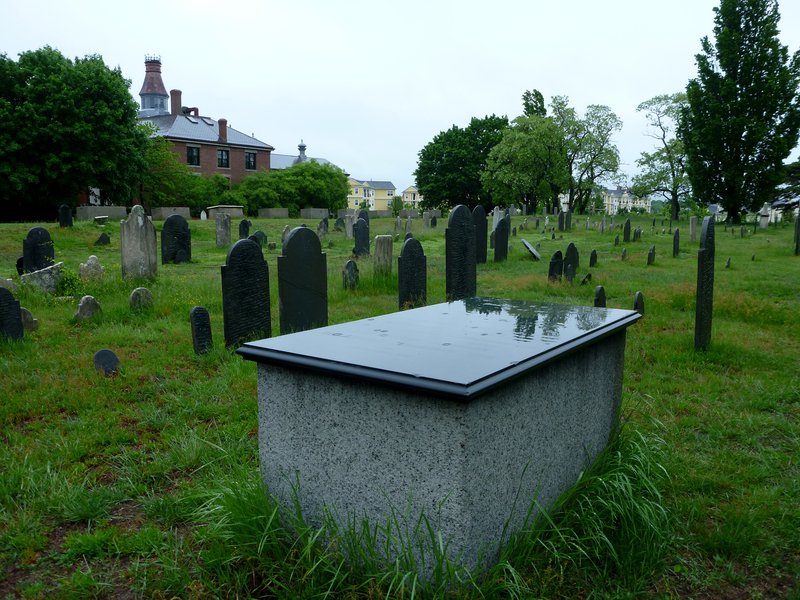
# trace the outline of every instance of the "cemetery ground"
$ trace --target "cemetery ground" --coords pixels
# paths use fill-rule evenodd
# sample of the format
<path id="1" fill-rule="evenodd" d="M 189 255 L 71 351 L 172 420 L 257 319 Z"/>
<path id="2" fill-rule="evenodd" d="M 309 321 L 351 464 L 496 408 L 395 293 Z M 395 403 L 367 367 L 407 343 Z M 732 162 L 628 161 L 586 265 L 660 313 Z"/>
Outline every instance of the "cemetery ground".
<path id="1" fill-rule="evenodd" d="M 632 309 L 635 292 L 645 294 L 645 317 L 628 330 L 623 393 L 624 427 L 597 463 L 528 534 L 513 537 L 497 566 L 474 579 L 446 564 L 443 577 L 427 588 L 403 572 L 403 565 L 382 565 L 363 528 L 340 529 L 330 544 L 266 496 L 259 483 L 256 365 L 224 348 L 220 273 L 228 248 L 216 248 L 214 222 L 192 220 L 192 263 L 160 265 L 154 282 L 121 279 L 119 223 L 105 225 L 111 245 L 93 246 L 102 228 L 84 221 L 67 230 L 45 222 L 54 240 L 56 262 L 63 261 L 68 272 L 57 298 L 23 288 L 15 295 L 40 323 L 22 342 L 0 341 L 0 598 L 402 598 L 434 596 L 452 598 L 800 598 L 800 258 L 793 256 L 791 225 L 740 237 L 717 226 L 713 335 L 707 352 L 694 351 L 694 330 L 698 243 L 690 243 L 688 222 L 681 222 L 681 254 L 672 258 L 672 235 L 650 233 L 651 217 L 633 217 L 633 225 L 643 227 L 642 240 L 614 247 L 615 231 L 585 231 L 585 218 L 575 217 L 573 230 L 554 240 L 531 227 L 511 238 L 508 261 L 478 265 L 478 295 L 592 306 L 596 286 L 604 285 L 608 307 Z M 359 258 L 360 282 L 356 291 L 343 290 L 341 273 L 354 244 L 332 228 L 321 244 L 327 256 L 330 325 L 397 311 L 397 262 L 401 241 L 394 244 L 393 278 L 374 278 L 370 257 Z M 428 304 L 445 302 L 444 217 L 436 230 L 413 229 L 428 257 Z M 269 264 L 272 335 L 279 335 L 277 267 L 282 228 L 302 221 L 250 219 L 279 249 L 263 252 Z M 18 280 L 14 266 L 30 224 L 0 224 L 0 276 Z M 548 259 L 572 241 L 581 253 L 574 284 L 547 281 Z M 209 309 L 215 348 L 203 356 L 194 355 L 188 312 L 197 304 Z M 122 362 L 120 371 L 108 379 L 94 369 L 91 356 L 102 347 L 112 349 Z M 102 281 L 81 282 L 77 266 L 94 253 L 107 270 Z M 81 296 L 97 297 L 103 314 L 81 323 L 73 316 Z M 155 306 L 132 314 L 127 297 L 138 286 L 150 288 Z M 394 231 L 394 220 L 372 219 L 370 237 Z M 543 262 L 534 262 L 519 239 L 539 244 Z M 647 266 L 647 251 L 656 244 L 655 264 Z M 598 252 L 598 265 L 588 268 L 591 250 Z M 579 283 L 591 271 L 591 284 Z"/>

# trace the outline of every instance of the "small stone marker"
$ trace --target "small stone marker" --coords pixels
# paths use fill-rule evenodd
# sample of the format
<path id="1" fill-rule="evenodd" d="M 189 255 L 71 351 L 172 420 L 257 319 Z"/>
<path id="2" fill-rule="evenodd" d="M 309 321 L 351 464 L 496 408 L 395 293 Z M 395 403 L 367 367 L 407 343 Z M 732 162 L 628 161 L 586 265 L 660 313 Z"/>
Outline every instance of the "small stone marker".
<path id="1" fill-rule="evenodd" d="M 242 219 L 239 223 L 239 239 L 247 239 L 250 235 L 249 231 L 252 224 L 248 219 Z"/>
<path id="2" fill-rule="evenodd" d="M 476 264 L 485 264 L 487 261 L 487 248 L 488 222 L 486 212 L 482 205 L 478 204 L 472 211 L 472 216 L 475 232 Z"/>
<path id="3" fill-rule="evenodd" d="M 43 269 L 54 264 L 54 247 L 53 242 L 49 233 L 44 227 L 32 227 L 28 232 L 27 237 L 23 241 L 23 268 L 25 273 L 29 273 Z"/>
<path id="4" fill-rule="evenodd" d="M 698 252 L 697 289 L 695 335 L 695 349 L 700 350 L 705 350 L 710 342 L 713 312 L 714 263 L 715 253 L 714 218 L 706 216 L 703 220 L 700 241 L 700 248 Z"/>
<path id="5" fill-rule="evenodd" d="M 575 272 L 574 265 L 570 263 L 568 263 L 567 265 L 566 263 L 565 274 L 566 278 L 568 282 L 568 283 L 572 284 L 575 276 Z"/>
<path id="6" fill-rule="evenodd" d="M 424 306 L 427 302 L 427 260 L 421 244 L 418 240 L 412 238 L 404 241 L 398 260 L 398 290 L 399 310 Z"/>
<path id="7" fill-rule="evenodd" d="M 591 268 L 596 266 L 597 262 L 597 253 L 595 249 L 593 249 L 590 255 L 590 260 L 589 267 Z"/>
<path id="8" fill-rule="evenodd" d="M 269 277 L 269 269 L 261 248 L 257 243 L 248 239 L 236 241 L 228 251 L 225 264 L 221 269 L 224 333 L 226 348 L 235 345 L 242 340 L 256 335 L 269 338 L 271 334 Z M 313 232 L 308 232 L 317 239 Z"/>
<path id="9" fill-rule="evenodd" d="M 100 304 L 93 296 L 88 295 L 82 297 L 75 313 L 74 317 L 80 321 L 84 321 L 90 319 L 96 315 L 102 315 L 102 310 Z"/>
<path id="10" fill-rule="evenodd" d="M 680 252 L 679 228 L 676 228 L 673 238 L 673 257 L 678 257 Z"/>
<path id="11" fill-rule="evenodd" d="M 218 248 L 228 247 L 231 243 L 231 218 L 229 213 L 218 213 L 216 216 L 216 223 L 215 227 L 216 235 L 216 244 Z"/>
<path id="12" fill-rule="evenodd" d="M 655 245 L 652 245 L 649 250 L 648 252 L 647 259 L 647 264 L 648 266 L 654 264 L 655 258 Z"/>
<path id="13" fill-rule="evenodd" d="M 517 229 L 518 228 L 514 227 L 512 229 L 512 237 L 516 237 L 517 233 Z"/>
<path id="14" fill-rule="evenodd" d="M 534 259 L 536 261 L 541 261 L 541 256 L 537 250 L 530 245 L 527 241 L 523 239 L 522 243 Z"/>
<path id="15" fill-rule="evenodd" d="M 334 225 L 334 229 L 336 232 L 340 232 L 344 230 L 345 228 L 345 223 L 343 218 L 342 217 L 338 217 Z"/>
<path id="16" fill-rule="evenodd" d="M 20 310 L 23 328 L 26 331 L 30 332 L 38 330 L 39 325 L 38 320 L 34 318 L 30 310 L 26 309 L 28 308 L 21 307 Z"/>
<path id="17" fill-rule="evenodd" d="M 579 268 L 580 264 L 579 254 L 576 247 L 574 243 L 570 242 L 567 247 L 566 252 L 564 256 L 564 264 L 565 272 L 569 265 L 573 265 L 573 273 L 577 273 Z"/>
<path id="18" fill-rule="evenodd" d="M 92 255 L 87 259 L 86 263 L 80 263 L 79 268 L 79 275 L 82 280 L 93 280 L 102 279 L 105 271 L 105 267 L 101 266 L 96 255 Z"/>
<path id="19" fill-rule="evenodd" d="M 626 248 L 624 248 L 622 249 L 621 260 L 623 260 L 624 261 L 626 257 Z"/>
<path id="20" fill-rule="evenodd" d="M 353 249 L 353 253 L 356 257 L 370 254 L 369 223 L 360 217 L 353 226 L 353 233 L 355 244 Z"/>
<path id="21" fill-rule="evenodd" d="M 256 230 L 248 239 L 252 239 L 255 238 L 254 241 L 257 241 L 262 248 L 268 247 L 268 238 L 266 234 L 260 230 Z"/>
<path id="22" fill-rule="evenodd" d="M 354 290 L 357 288 L 359 280 L 359 270 L 357 264 L 354 260 L 348 260 L 342 273 L 343 281 L 343 288 L 346 290 Z"/>
<path id="23" fill-rule="evenodd" d="M 641 292 L 637 291 L 634 297 L 634 308 L 632 309 L 643 315 L 645 314 L 644 298 Z"/>
<path id="24" fill-rule="evenodd" d="M 744 239 L 745 235 L 745 230 L 744 226 L 741 226 L 740 229 L 740 235 L 741 239 Z"/>
<path id="25" fill-rule="evenodd" d="M 375 244 L 373 262 L 375 277 L 385 277 L 391 275 L 392 267 L 393 239 L 391 235 L 379 235 L 375 237 Z"/>
<path id="26" fill-rule="evenodd" d="M 138 287 L 132 291 L 129 297 L 129 307 L 132 312 L 136 312 L 151 309 L 154 305 L 154 298 L 152 293 L 148 288 L 142 287 Z"/>
<path id="27" fill-rule="evenodd" d="M 494 262 L 500 262 L 506 260 L 508 255 L 509 238 L 508 221 L 504 218 L 498 222 L 497 228 L 493 234 L 495 236 L 494 243 Z"/>
<path id="28" fill-rule="evenodd" d="M 328 325 L 327 269 L 326 262 L 326 254 L 322 252 L 319 238 L 309 228 L 294 228 L 287 237 L 283 247 L 282 254 L 277 260 L 279 293 L 280 327 L 281 334 L 303 331 Z M 387 237 L 390 245 L 392 240 L 391 236 L 377 236 Z"/>
<path id="29" fill-rule="evenodd" d="M 594 303 L 594 307 L 605 308 L 606 306 L 606 297 L 603 285 L 596 288 Z"/>
<path id="30" fill-rule="evenodd" d="M 120 361 L 113 351 L 106 349 L 101 349 L 94 354 L 93 361 L 95 369 L 99 372 L 103 373 L 105 377 L 110 377 L 118 372 Z"/>
<path id="31" fill-rule="evenodd" d="M 202 210 L 200 214 L 200 219 L 202 220 L 206 220 L 208 219 L 207 214 L 205 210 Z"/>
<path id="32" fill-rule="evenodd" d="M 755 255 L 754 253 L 751 257 L 751 261 L 754 261 L 755 259 Z"/>
<path id="33" fill-rule="evenodd" d="M 104 231 L 94 243 L 95 246 L 102 246 L 109 245 L 110 243 L 110 239 L 109 235 L 105 232 Z"/>
<path id="34" fill-rule="evenodd" d="M 631 242 L 631 225 L 629 217 L 625 222 L 623 230 L 623 242 L 627 244 Z"/>
<path id="35" fill-rule="evenodd" d="M 449 215 L 448 226 L 445 231 L 446 271 L 446 296 L 448 301 L 453 301 L 475 296 L 477 288 L 477 278 L 475 236 L 475 229 L 471 212 L 465 205 L 458 205 Z"/>
<path id="36" fill-rule="evenodd" d="M 161 235 L 161 250 L 162 264 L 173 263 L 191 262 L 191 232 L 188 224 L 185 218 L 178 214 L 171 214 L 164 222 Z"/>
<path id="37" fill-rule="evenodd" d="M 213 343 L 212 332 L 209 313 L 203 306 L 195 306 L 190 312 L 190 318 L 192 335 L 194 352 L 198 355 L 204 354 L 213 349 Z"/>
<path id="38" fill-rule="evenodd" d="M 276 243 L 274 242 L 269 242 L 268 245 L 268 250 L 270 250 L 271 251 L 276 250 Z"/>
<path id="39" fill-rule="evenodd" d="M 156 230 L 151 221 L 147 217 L 141 205 L 135 205 L 127 219 L 120 222 L 120 237 L 122 272 L 123 279 L 131 277 L 150 279 L 157 275 L 157 239 Z"/>
<path id="40" fill-rule="evenodd" d="M 729 256 L 726 262 L 725 267 L 726 268 L 730 268 L 731 260 L 731 259 Z"/>
<path id="41" fill-rule="evenodd" d="M 67 205 L 62 205 L 59 209 L 59 224 L 61 228 L 67 228 L 73 226 L 73 216 L 71 207 Z"/>
<path id="42" fill-rule="evenodd" d="M 10 290 L 0 286 L 0 336 L 10 340 L 22 340 L 24 336 L 24 330 L 21 312 L 20 302 L 16 300 Z"/>
<path id="43" fill-rule="evenodd" d="M 563 272 L 563 256 L 560 250 L 557 250 L 553 255 L 549 264 L 548 279 L 551 281 L 556 281 L 561 279 Z"/>
<path id="44" fill-rule="evenodd" d="M 318 224 L 317 231 L 318 236 L 327 235 L 329 232 L 328 225 L 328 221 L 327 217 L 320 220 Z"/>

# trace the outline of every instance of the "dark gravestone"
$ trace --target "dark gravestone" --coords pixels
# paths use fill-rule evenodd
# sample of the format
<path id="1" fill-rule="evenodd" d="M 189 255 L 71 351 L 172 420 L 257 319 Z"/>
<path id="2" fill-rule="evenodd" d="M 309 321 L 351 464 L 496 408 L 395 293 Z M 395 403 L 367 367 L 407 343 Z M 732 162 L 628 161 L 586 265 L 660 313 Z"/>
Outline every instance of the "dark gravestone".
<path id="1" fill-rule="evenodd" d="M 59 209 L 59 223 L 61 228 L 72 227 L 73 225 L 73 216 L 71 207 L 67 205 L 62 205 Z"/>
<path id="2" fill-rule="evenodd" d="M 247 239 L 250 235 L 249 231 L 252 224 L 248 219 L 242 219 L 239 224 L 239 239 Z"/>
<path id="3" fill-rule="evenodd" d="M 540 226 L 540 223 L 539 218 L 537 218 L 535 223 L 535 227 L 537 230 Z"/>
<path id="4" fill-rule="evenodd" d="M 531 246 L 527 241 L 523 239 L 522 242 L 525 247 L 532 256 L 536 261 L 541 261 L 541 256 L 536 249 Z"/>
<path id="5" fill-rule="evenodd" d="M 495 249 L 495 240 L 496 238 L 495 233 L 496 229 L 492 231 L 489 237 L 489 249 Z"/>
<path id="6" fill-rule="evenodd" d="M 573 272 L 577 273 L 579 266 L 579 254 L 574 244 L 575 243 L 570 242 L 567 247 L 566 252 L 564 256 L 564 266 L 565 272 L 569 265 L 573 265 Z"/>
<path id="7" fill-rule="evenodd" d="M 345 230 L 345 223 L 343 218 L 339 217 L 336 221 L 334 227 L 335 232 L 340 232 Z"/>
<path id="8" fill-rule="evenodd" d="M 568 282 L 572 285 L 575 275 L 575 269 L 573 263 L 568 263 L 565 267 L 565 275 Z"/>
<path id="9" fill-rule="evenodd" d="M 699 350 L 705 350 L 710 342 L 713 311 L 714 268 L 715 252 L 714 217 L 704 217 L 702 225 L 698 255 L 697 289 L 695 333 L 695 348 Z"/>
<path id="10" fill-rule="evenodd" d="M 630 219 L 629 218 L 624 222 L 623 237 L 623 243 L 630 243 L 631 227 Z"/>
<path id="11" fill-rule="evenodd" d="M 17 272 L 20 277 L 24 272 L 24 257 L 19 257 L 16 262 L 15 264 Z"/>
<path id="12" fill-rule="evenodd" d="M 741 239 L 744 239 L 745 235 L 745 230 L 744 226 L 741 226 L 740 229 L 740 235 Z"/>
<path id="13" fill-rule="evenodd" d="M 260 230 L 256 230 L 248 239 L 252 240 L 257 241 L 262 248 L 268 247 L 268 239 L 267 235 Z"/>
<path id="14" fill-rule="evenodd" d="M 475 228 L 476 263 L 484 265 L 487 261 L 487 246 L 488 224 L 487 218 L 485 210 L 482 205 L 477 205 L 472 212 L 473 223 Z"/>
<path id="15" fill-rule="evenodd" d="M 570 231 L 572 227 L 572 215 L 571 211 L 566 211 L 565 220 L 565 229 L 566 231 Z"/>
<path id="16" fill-rule="evenodd" d="M 796 256 L 800 256 L 800 215 L 795 217 L 794 224 L 795 228 L 794 237 L 795 250 L 794 252 Z"/>
<path id="17" fill-rule="evenodd" d="M 496 229 L 493 233 L 495 237 L 494 256 L 494 262 L 500 262 L 506 260 L 508 255 L 509 235 L 508 223 L 505 218 L 500 220 Z"/>
<path id="18" fill-rule="evenodd" d="M 590 260 L 589 267 L 591 268 L 597 265 L 597 254 L 596 250 L 593 249 L 590 256 Z"/>
<path id="19" fill-rule="evenodd" d="M 621 260 L 623 260 L 624 261 L 626 257 L 626 248 L 624 248 L 622 249 Z"/>
<path id="20" fill-rule="evenodd" d="M 751 257 L 751 261 L 754 261 L 755 259 L 755 255 L 754 253 Z"/>
<path id="21" fill-rule="evenodd" d="M 201 355 L 213 349 L 213 341 L 209 313 L 203 306 L 195 306 L 190 312 L 190 317 L 194 354 Z"/>
<path id="22" fill-rule="evenodd" d="M 619 244 L 619 235 L 617 234 L 615 238 L 614 245 L 616 248 Z"/>
<path id="23" fill-rule="evenodd" d="M 370 222 L 369 211 L 364 209 L 358 210 L 356 222 L 358 219 L 362 219 L 369 225 Z"/>
<path id="24" fill-rule="evenodd" d="M 653 217 L 652 226 L 650 227 L 655 227 L 656 221 L 655 217 L 654 219 Z"/>
<path id="25" fill-rule="evenodd" d="M 328 325 L 327 269 L 326 262 L 326 254 L 322 252 L 319 237 L 308 228 L 296 228 L 289 233 L 283 246 L 282 254 L 277 260 L 279 293 L 280 327 L 281 334 L 303 331 Z"/>
<path id="26" fill-rule="evenodd" d="M 191 232 L 187 222 L 184 217 L 178 214 L 172 214 L 165 220 L 161 234 L 161 252 L 162 264 L 186 262 L 191 261 Z"/>
<path id="27" fill-rule="evenodd" d="M 605 308 L 606 306 L 606 297 L 603 285 L 596 288 L 594 303 L 594 307 Z"/>
<path id="28" fill-rule="evenodd" d="M 102 246 L 109 245 L 110 243 L 110 238 L 108 234 L 104 232 L 100 234 L 100 236 L 94 243 L 95 246 Z"/>
<path id="29" fill-rule="evenodd" d="M 433 215 L 430 220 L 430 228 L 431 228 L 435 229 L 437 226 L 437 216 L 435 215 Z"/>
<path id="30" fill-rule="evenodd" d="M 477 289 L 477 278 L 475 242 L 475 229 L 471 213 L 465 205 L 458 205 L 450 214 L 447 227 L 445 232 L 446 268 L 446 296 L 448 301 L 455 301 L 474 296 Z"/>
<path id="31" fill-rule="evenodd" d="M 586 285 L 586 284 L 591 282 L 592 277 L 591 273 L 588 273 L 583 279 L 581 282 L 581 285 Z"/>
<path id="32" fill-rule="evenodd" d="M 679 228 L 676 228 L 673 238 L 673 257 L 678 257 L 679 255 L 680 249 Z"/>
<path id="33" fill-rule="evenodd" d="M 342 273 L 343 281 L 343 288 L 347 290 L 354 290 L 357 288 L 359 281 L 359 270 L 356 262 L 352 260 L 348 260 Z"/>
<path id="34" fill-rule="evenodd" d="M 53 242 L 48 231 L 42 227 L 33 227 L 29 231 L 25 240 L 23 240 L 23 267 L 25 274 L 43 269 L 54 264 L 54 249 Z"/>
<path id="35" fill-rule="evenodd" d="M 399 310 L 421 306 L 425 306 L 427 301 L 427 260 L 420 242 L 414 238 L 404 241 L 398 260 L 398 280 Z"/>
<path id="36" fill-rule="evenodd" d="M 268 245 L 268 250 L 273 251 L 271 250 L 276 250 L 277 245 L 276 242 L 269 242 Z"/>
<path id="37" fill-rule="evenodd" d="M 110 377 L 118 371 L 120 363 L 119 359 L 113 351 L 106 349 L 100 349 L 94 355 L 93 360 L 94 366 L 96 370 L 103 373 L 105 377 Z"/>
<path id="38" fill-rule="evenodd" d="M 404 240 L 413 239 L 413 233 L 410 231 L 405 234 Z"/>
<path id="39" fill-rule="evenodd" d="M 643 294 L 637 291 L 634 297 L 634 308 L 632 309 L 643 315 L 645 314 L 644 299 Z"/>
<path id="40" fill-rule="evenodd" d="M 551 281 L 556 281 L 561 279 L 563 271 L 563 265 L 564 263 L 562 254 L 560 250 L 557 250 L 553 255 L 549 264 L 548 279 Z"/>
<path id="41" fill-rule="evenodd" d="M 24 332 L 20 302 L 15 299 L 11 291 L 4 287 L 0 287 L 0 336 L 10 340 L 22 340 Z"/>
<path id="42" fill-rule="evenodd" d="M 729 256 L 726 262 L 725 267 L 726 268 L 730 268 L 731 260 L 731 259 Z"/>
<path id="43" fill-rule="evenodd" d="M 510 234 L 512 225 L 511 224 L 511 218 L 509 214 L 506 214 L 504 218 L 506 222 L 507 228 L 507 230 L 510 236 Z"/>
<path id="44" fill-rule="evenodd" d="M 559 212 L 558 217 L 558 231 L 563 232 L 565 229 L 565 212 L 561 211 L 563 212 Z"/>
<path id="45" fill-rule="evenodd" d="M 225 345 L 229 347 L 238 344 L 241 340 L 255 336 L 271 337 L 269 270 L 267 263 L 264 259 L 261 247 L 254 241 L 248 239 L 235 242 L 229 249 L 225 265 L 221 267 L 224 330 Z"/>
<path id="46" fill-rule="evenodd" d="M 353 226 L 353 235 L 355 245 L 353 249 L 353 254 L 356 256 L 369 255 L 370 253 L 369 223 L 360 217 Z M 361 212 L 367 212 L 362 210 Z"/>
<path id="47" fill-rule="evenodd" d="M 512 237 L 516 237 L 517 233 L 517 227 L 513 227 L 512 230 Z"/>
<path id="48" fill-rule="evenodd" d="M 652 245 L 649 250 L 648 252 L 647 259 L 647 265 L 651 265 L 654 264 L 655 258 L 655 245 Z"/>

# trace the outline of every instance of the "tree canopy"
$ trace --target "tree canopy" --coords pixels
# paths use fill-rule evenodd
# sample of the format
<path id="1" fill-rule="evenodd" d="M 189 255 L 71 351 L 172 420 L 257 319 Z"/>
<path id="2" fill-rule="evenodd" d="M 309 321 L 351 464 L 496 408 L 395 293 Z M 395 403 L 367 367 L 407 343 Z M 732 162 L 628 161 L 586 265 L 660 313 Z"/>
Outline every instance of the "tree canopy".
<path id="1" fill-rule="evenodd" d="M 776 185 L 783 179 L 783 161 L 797 144 L 800 127 L 800 99 L 797 94 L 800 81 L 800 52 L 790 58 L 787 47 L 780 44 L 778 37 L 778 6 L 776 0 L 722 0 L 715 10 L 714 45 L 706 37 L 702 39 L 702 53 L 696 55 L 699 76 L 687 85 L 688 106 L 683 109 L 679 131 L 687 156 L 687 168 L 695 197 L 706 203 L 720 203 L 727 211 L 733 222 L 739 222 L 741 209 L 754 211 L 773 197 Z"/>
<path id="2" fill-rule="evenodd" d="M 92 187 L 101 188 L 104 197 L 118 203 L 126 202 L 146 166 L 147 133 L 137 123 L 138 107 L 128 91 L 130 82 L 123 77 L 119 69 L 109 69 L 98 54 L 71 60 L 47 45 L 43 49 L 21 53 L 17 62 L 0 53 L 0 201 L 3 205 L 5 217 L 15 220 L 54 213 L 53 208 L 61 204 L 76 205 L 79 191 Z"/>

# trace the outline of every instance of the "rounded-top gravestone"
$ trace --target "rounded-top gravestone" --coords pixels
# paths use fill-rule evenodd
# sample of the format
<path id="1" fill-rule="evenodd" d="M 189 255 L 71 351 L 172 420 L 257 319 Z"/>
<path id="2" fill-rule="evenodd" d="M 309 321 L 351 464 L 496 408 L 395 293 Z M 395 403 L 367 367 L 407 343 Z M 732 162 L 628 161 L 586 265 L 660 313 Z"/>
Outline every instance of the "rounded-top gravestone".
<path id="1" fill-rule="evenodd" d="M 178 214 L 171 214 L 164 222 L 161 235 L 161 244 L 162 264 L 187 262 L 191 262 L 191 232 L 188 223 L 184 217 Z"/>
<path id="2" fill-rule="evenodd" d="M 108 349 L 101 349 L 94 354 L 93 361 L 96 370 L 103 373 L 107 378 L 118 372 L 120 361 L 114 352 Z"/>
<path id="3" fill-rule="evenodd" d="M 133 290 L 129 298 L 129 307 L 132 312 L 148 309 L 153 307 L 154 303 L 154 298 L 152 293 L 148 288 L 140 287 Z"/>
<path id="4" fill-rule="evenodd" d="M 43 269 L 54 264 L 54 249 L 53 242 L 49 233 L 45 228 L 38 226 L 30 229 L 25 240 L 23 240 L 23 266 L 24 272 L 29 273 Z"/>

